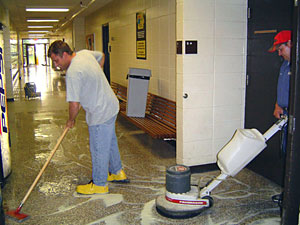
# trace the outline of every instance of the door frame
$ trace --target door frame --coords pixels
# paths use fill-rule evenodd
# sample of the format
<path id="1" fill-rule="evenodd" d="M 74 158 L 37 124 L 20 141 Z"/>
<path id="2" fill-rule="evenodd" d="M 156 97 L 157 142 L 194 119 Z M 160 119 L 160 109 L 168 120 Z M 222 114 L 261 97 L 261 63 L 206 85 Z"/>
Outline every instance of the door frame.
<path id="1" fill-rule="evenodd" d="M 300 57 L 299 49 L 300 45 L 300 21 L 299 23 L 300 15 L 300 9 L 298 5 L 294 5 L 293 22 L 293 31 L 292 44 L 293 42 L 291 61 L 291 76 L 290 80 L 289 119 L 288 135 L 285 177 L 284 185 L 283 202 L 282 215 L 281 224 L 286 225 L 299 224 L 299 217 L 300 195 L 300 181 L 299 177 L 300 171 L 300 151 L 299 153 L 300 145 L 300 75 L 300 67 L 299 63 Z M 298 116 L 298 120 L 296 119 Z"/>
<path id="2" fill-rule="evenodd" d="M 26 62 L 27 66 L 26 64 L 27 67 L 31 65 L 29 63 L 29 59 L 28 50 L 29 46 L 33 46 L 34 48 L 34 64 L 36 64 L 36 48 L 35 44 L 26 44 L 25 46 L 26 50 L 25 48 L 26 54 Z"/>
<path id="3" fill-rule="evenodd" d="M 103 70 L 109 83 L 110 83 L 110 53 L 111 47 L 109 43 L 109 24 L 107 23 L 102 25 L 102 36 L 103 52 L 105 55 L 105 61 Z"/>

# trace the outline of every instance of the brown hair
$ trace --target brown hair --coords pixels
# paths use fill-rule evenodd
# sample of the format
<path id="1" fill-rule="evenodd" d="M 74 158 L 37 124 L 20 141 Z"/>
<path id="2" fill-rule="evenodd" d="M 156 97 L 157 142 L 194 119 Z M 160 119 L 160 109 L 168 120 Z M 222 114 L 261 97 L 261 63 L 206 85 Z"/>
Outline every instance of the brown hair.
<path id="1" fill-rule="evenodd" d="M 69 46 L 66 42 L 59 40 L 55 41 L 50 45 L 50 46 L 48 50 L 48 57 L 51 57 L 51 54 L 59 55 L 61 58 L 64 52 L 65 52 L 69 54 L 70 55 L 74 54 L 73 53 L 72 49 Z"/>

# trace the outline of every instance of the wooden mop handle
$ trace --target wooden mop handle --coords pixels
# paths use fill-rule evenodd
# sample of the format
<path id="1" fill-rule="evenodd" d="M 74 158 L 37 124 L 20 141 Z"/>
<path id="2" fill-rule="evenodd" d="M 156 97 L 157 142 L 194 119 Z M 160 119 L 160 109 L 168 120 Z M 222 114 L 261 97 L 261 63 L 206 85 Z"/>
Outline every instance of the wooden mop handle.
<path id="1" fill-rule="evenodd" d="M 36 185 L 44 171 L 48 165 L 56 151 L 58 147 L 62 141 L 67 132 L 68 132 L 69 128 L 67 127 L 66 127 L 63 133 L 60 137 L 58 141 L 57 142 L 56 146 L 54 148 L 51 152 L 46 162 L 43 167 L 40 171 L 36 178 L 29 189 L 25 196 L 21 202 L 19 208 L 20 210 L 22 206 L 25 202 L 29 196 L 33 189 Z"/>

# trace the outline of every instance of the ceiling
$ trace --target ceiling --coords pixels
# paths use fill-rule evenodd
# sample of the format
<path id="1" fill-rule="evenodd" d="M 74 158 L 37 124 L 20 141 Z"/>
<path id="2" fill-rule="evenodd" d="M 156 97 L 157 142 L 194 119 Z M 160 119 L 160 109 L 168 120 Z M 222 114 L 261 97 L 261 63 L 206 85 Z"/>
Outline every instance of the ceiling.
<path id="1" fill-rule="evenodd" d="M 47 0 L 49 1 L 41 0 L 0 0 L 4 8 L 8 9 L 10 17 L 11 24 L 22 36 L 27 35 L 28 30 L 36 30 L 34 31 L 46 30 L 51 31 L 47 34 L 51 35 L 63 28 L 67 25 L 77 16 L 84 16 L 88 15 L 92 13 L 96 10 L 102 7 L 108 3 L 113 0 Z M 69 8 L 69 12 L 27 12 L 25 7 L 29 7 L 33 8 L 35 7 L 44 8 Z M 43 22 L 41 23 L 27 22 L 27 19 L 58 19 L 60 22 Z M 52 24 L 53 28 L 33 29 L 28 28 L 28 26 L 35 26 L 39 25 L 48 26 Z"/>

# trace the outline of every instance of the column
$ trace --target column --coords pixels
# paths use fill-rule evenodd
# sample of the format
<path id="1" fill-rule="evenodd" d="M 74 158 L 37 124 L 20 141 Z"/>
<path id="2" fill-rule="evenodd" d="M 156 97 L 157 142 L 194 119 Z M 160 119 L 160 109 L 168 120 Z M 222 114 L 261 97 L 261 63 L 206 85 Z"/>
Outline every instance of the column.
<path id="1" fill-rule="evenodd" d="M 85 37 L 85 21 L 84 17 L 75 17 L 75 18 L 73 21 L 73 47 L 75 51 L 78 51 L 86 48 Z"/>
<path id="2" fill-rule="evenodd" d="M 13 89 L 12 75 L 11 68 L 11 58 L 10 39 L 10 27 L 9 12 L 10 11 L 6 10 L 5 21 L 6 19 L 5 25 L 3 31 L 4 46 L 4 50 L 5 54 L 4 53 L 5 69 L 6 89 L 6 93 L 7 99 L 8 101 L 12 101 L 14 100 Z"/>
<path id="3" fill-rule="evenodd" d="M 245 87 L 246 67 L 247 15 L 247 0 L 177 0 L 176 29 L 176 35 L 177 41 L 182 41 L 182 54 L 177 54 L 177 63 L 176 67 L 177 81 L 176 104 L 177 102 L 177 163 L 190 166 L 215 163 L 217 158 L 217 154 L 226 143 L 230 140 L 236 129 L 244 126 Z M 194 45 L 196 45 L 196 51 L 192 50 Z"/>

